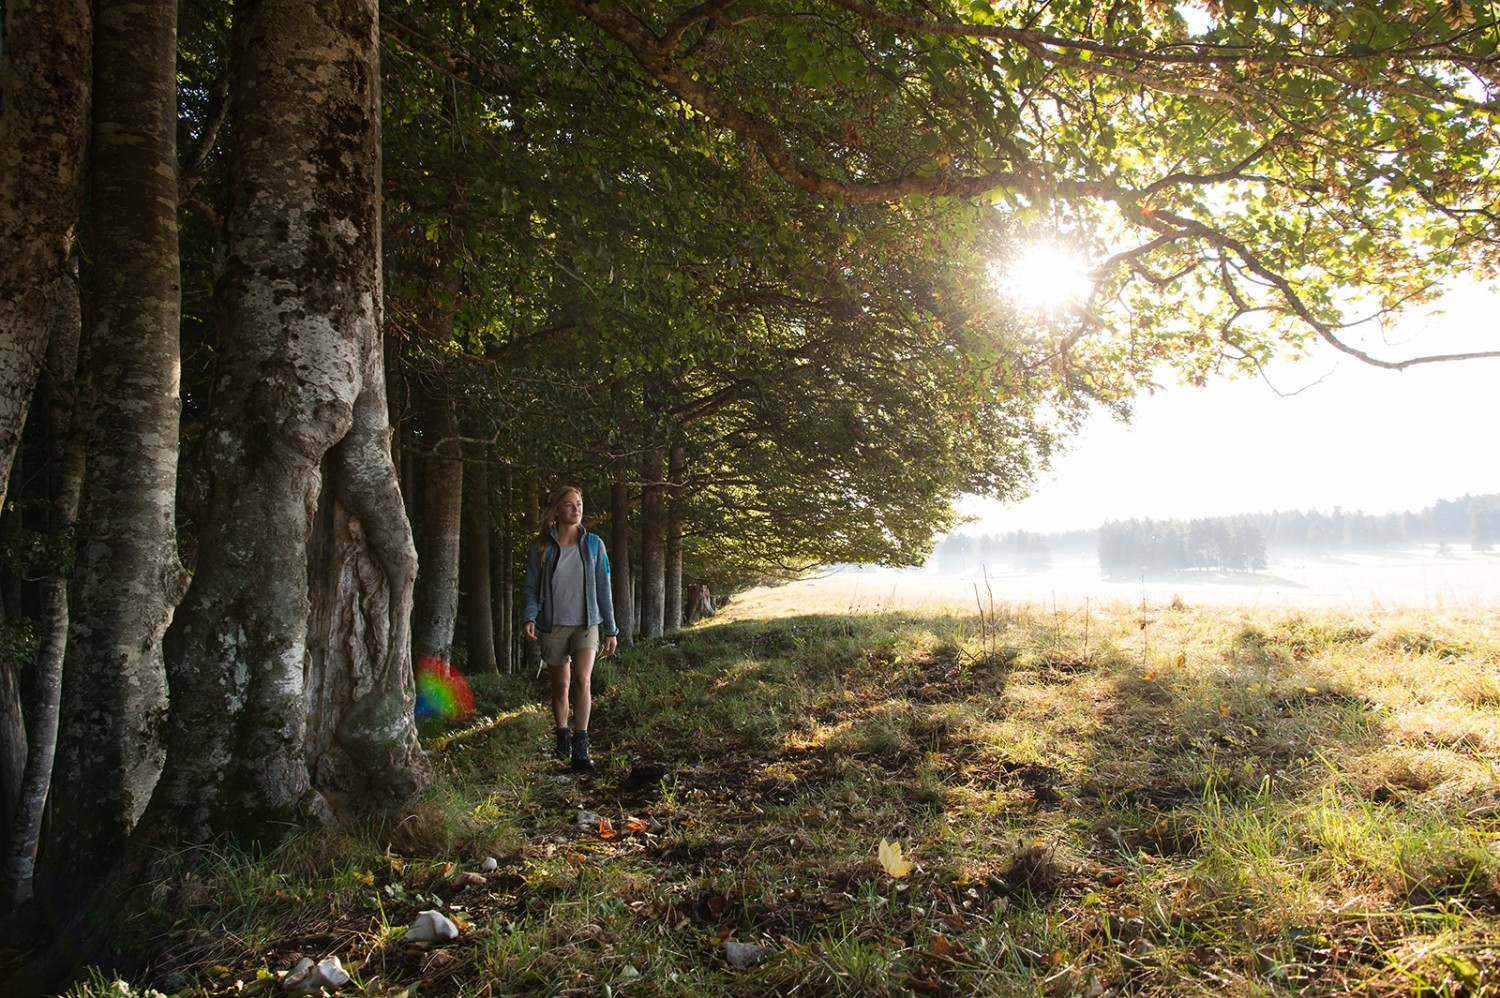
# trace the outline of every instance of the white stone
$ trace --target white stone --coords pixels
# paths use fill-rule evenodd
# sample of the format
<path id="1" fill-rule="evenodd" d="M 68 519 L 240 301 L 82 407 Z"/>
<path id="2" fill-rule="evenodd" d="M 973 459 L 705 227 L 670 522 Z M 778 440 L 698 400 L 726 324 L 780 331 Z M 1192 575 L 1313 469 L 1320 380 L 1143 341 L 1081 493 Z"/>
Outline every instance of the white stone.
<path id="1" fill-rule="evenodd" d="M 333 956 L 316 963 L 309 958 L 304 957 L 296 963 L 283 980 L 283 989 L 289 993 L 298 994 L 310 994 L 323 990 L 336 990 L 351 981 L 350 975 L 346 972 L 337 956 Z"/>
<path id="2" fill-rule="evenodd" d="M 457 938 L 460 932 L 456 924 L 446 916 L 434 910 L 421 911 L 403 938 L 408 942 L 446 942 Z"/>
<path id="3" fill-rule="evenodd" d="M 742 943 L 730 940 L 724 943 L 724 949 L 726 958 L 731 965 L 738 968 L 749 967 L 763 962 L 774 951 L 771 947 L 750 943 Z"/>
<path id="4" fill-rule="evenodd" d="M 496 858 L 492 857 L 487 857 L 480 863 L 480 868 L 481 872 L 487 873 L 495 871 L 498 867 L 498 862 Z"/>

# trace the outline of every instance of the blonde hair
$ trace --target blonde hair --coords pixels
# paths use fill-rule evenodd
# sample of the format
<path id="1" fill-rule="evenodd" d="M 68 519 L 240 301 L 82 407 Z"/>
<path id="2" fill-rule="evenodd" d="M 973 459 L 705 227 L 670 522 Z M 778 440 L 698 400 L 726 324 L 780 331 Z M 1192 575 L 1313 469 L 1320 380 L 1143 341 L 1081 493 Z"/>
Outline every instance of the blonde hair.
<path id="1" fill-rule="evenodd" d="M 584 495 L 581 488 L 575 485 L 565 484 L 554 489 L 549 496 L 547 508 L 543 516 L 541 528 L 537 541 L 544 544 L 550 539 L 551 535 L 557 524 L 559 507 L 569 495 L 576 495 L 581 504 L 584 500 Z"/>

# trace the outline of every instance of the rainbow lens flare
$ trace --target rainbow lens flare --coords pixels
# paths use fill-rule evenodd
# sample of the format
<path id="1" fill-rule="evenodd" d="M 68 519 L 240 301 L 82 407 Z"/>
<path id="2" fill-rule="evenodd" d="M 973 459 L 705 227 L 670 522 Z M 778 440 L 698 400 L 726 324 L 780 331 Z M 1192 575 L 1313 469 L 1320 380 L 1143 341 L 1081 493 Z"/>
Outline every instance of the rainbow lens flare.
<path id="1" fill-rule="evenodd" d="M 447 721 L 463 721 L 474 713 L 474 696 L 464 676 L 447 661 L 428 654 L 419 659 L 416 668 L 416 687 L 417 697 L 415 714 L 418 719 L 439 719 Z"/>

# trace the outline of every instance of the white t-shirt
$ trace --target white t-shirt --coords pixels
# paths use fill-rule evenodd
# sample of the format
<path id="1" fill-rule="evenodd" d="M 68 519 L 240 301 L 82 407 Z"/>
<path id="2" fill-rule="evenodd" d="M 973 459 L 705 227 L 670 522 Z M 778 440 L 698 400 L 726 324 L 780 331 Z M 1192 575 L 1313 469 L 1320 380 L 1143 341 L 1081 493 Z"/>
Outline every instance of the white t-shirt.
<path id="1" fill-rule="evenodd" d="M 558 559 L 552 575 L 552 627 L 577 626 L 587 623 L 584 593 L 584 569 L 580 544 L 560 545 Z"/>

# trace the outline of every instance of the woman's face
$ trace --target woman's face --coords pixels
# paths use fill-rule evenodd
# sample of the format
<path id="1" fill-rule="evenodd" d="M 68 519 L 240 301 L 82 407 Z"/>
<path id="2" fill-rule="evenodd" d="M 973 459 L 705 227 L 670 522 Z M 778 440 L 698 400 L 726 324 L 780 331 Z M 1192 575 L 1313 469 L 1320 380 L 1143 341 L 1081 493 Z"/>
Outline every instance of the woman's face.
<path id="1" fill-rule="evenodd" d="M 581 523 L 584 505 L 582 496 L 575 492 L 568 492 L 557 503 L 555 515 L 557 524 L 570 526 Z"/>

